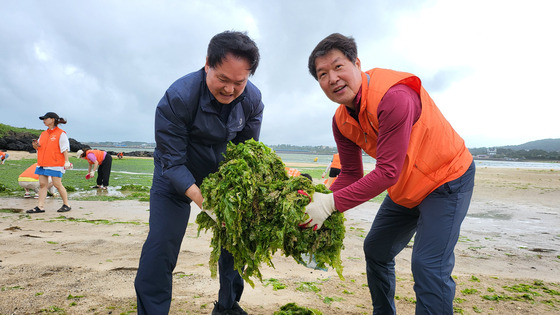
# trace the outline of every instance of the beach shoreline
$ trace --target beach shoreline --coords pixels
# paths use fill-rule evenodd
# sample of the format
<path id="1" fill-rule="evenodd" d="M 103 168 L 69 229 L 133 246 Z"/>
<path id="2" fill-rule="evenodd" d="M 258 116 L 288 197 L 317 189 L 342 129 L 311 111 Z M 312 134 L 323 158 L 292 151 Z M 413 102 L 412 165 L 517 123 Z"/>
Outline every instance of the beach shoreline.
<path id="1" fill-rule="evenodd" d="M 136 201 L 71 201 L 72 211 L 62 215 L 56 211 L 60 205 L 60 199 L 47 199 L 45 214 L 26 215 L 25 210 L 34 207 L 37 200 L 20 198 L 0 198 L 0 276 L 2 280 L 0 296 L 0 314 L 18 314 L 53 313 L 82 314 L 135 313 L 135 295 L 133 283 L 141 248 L 148 231 L 149 203 Z M 455 250 L 456 260 L 454 275 L 457 287 L 455 307 L 464 310 L 466 314 L 481 313 L 488 314 L 555 314 L 559 312 L 560 297 L 536 288 L 541 286 L 560 293 L 560 209 L 557 204 L 560 199 L 560 172 L 554 170 L 509 169 L 481 168 L 477 170 L 474 195 L 468 215 L 463 224 L 460 240 Z M 273 260 L 275 268 L 262 266 L 264 283 L 256 281 L 254 289 L 247 284 L 240 304 L 251 314 L 272 314 L 286 303 L 294 302 L 299 305 L 320 310 L 324 314 L 371 314 L 372 309 L 365 274 L 362 243 L 379 206 L 379 202 L 368 202 L 345 213 L 347 231 L 342 254 L 345 280 L 340 280 L 334 270 L 323 271 L 310 269 L 295 263 L 293 259 L 276 254 Z M 208 265 L 211 233 L 197 234 L 197 225 L 193 222 L 199 211 L 194 205 L 174 276 L 174 287 L 171 314 L 210 314 L 219 288 L 218 279 L 211 279 Z M 398 314 L 414 313 L 414 293 L 410 264 L 411 248 L 407 247 L 396 259 Z M 494 295 L 513 297 L 519 295 L 506 289 L 521 284 L 536 286 L 532 291 L 540 292 L 541 296 L 532 296 L 532 301 L 521 298 L 499 301 L 483 298 Z M 321 291 L 306 291 L 302 283 L 311 284 Z M 276 289 L 271 278 L 284 285 L 285 289 Z M 476 289 L 478 294 L 466 293 Z"/>

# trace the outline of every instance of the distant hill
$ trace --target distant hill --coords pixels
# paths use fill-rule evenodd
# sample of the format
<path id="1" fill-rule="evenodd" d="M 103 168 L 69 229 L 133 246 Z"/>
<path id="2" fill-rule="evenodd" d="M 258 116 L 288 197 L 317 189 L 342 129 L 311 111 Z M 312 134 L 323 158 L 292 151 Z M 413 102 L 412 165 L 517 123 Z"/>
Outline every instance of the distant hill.
<path id="1" fill-rule="evenodd" d="M 548 152 L 560 152 L 560 138 L 558 139 L 546 139 L 531 141 L 523 144 L 517 145 L 503 146 L 499 147 L 505 149 L 510 149 L 514 151 L 525 150 L 529 151 L 530 150 L 542 150 Z"/>
<path id="2" fill-rule="evenodd" d="M 32 135 L 39 136 L 43 130 L 34 129 L 22 128 L 15 127 L 0 123 L 0 138 L 1 138 L 9 134 L 20 133 L 28 133 Z"/>
<path id="3" fill-rule="evenodd" d="M 13 127 L 5 124 L 0 123 L 0 149 L 7 150 L 34 151 L 31 145 L 31 139 L 36 138 L 40 135 L 43 130 Z M 540 150 L 548 152 L 560 152 L 560 138 L 555 139 L 546 139 L 531 141 L 524 144 L 494 147 L 489 147 L 515 151 L 523 151 Z M 71 138 L 70 141 L 71 147 L 71 151 L 76 151 L 83 148 L 96 146 L 121 147 L 147 147 L 151 148 L 155 147 L 155 143 L 148 143 L 131 141 L 113 142 L 101 142 L 81 143 Z M 269 146 L 277 152 L 309 153 L 328 154 L 336 153 L 336 147 L 322 146 L 298 146 L 285 144 Z M 481 148 L 468 148 L 474 154 L 483 154 L 487 152 L 488 146 Z"/>

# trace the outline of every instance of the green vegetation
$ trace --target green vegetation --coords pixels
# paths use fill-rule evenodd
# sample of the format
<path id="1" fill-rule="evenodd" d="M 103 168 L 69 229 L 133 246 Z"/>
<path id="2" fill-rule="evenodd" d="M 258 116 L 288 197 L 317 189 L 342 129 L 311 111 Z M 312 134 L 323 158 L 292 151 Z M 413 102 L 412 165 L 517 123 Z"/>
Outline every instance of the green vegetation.
<path id="1" fill-rule="evenodd" d="M 315 185 L 305 177 L 288 177 L 281 159 L 269 148 L 260 142 L 251 140 L 239 145 L 229 144 L 224 159 L 217 173 L 210 174 L 201 185 L 205 209 L 214 209 L 218 224 L 204 212 L 197 216 L 198 230 L 211 230 L 213 234 L 211 245 L 212 251 L 209 264 L 212 276 L 217 275 L 217 262 L 223 246 L 235 257 L 235 267 L 249 284 L 254 285 L 250 277 L 254 276 L 263 281 L 259 267 L 263 263 L 273 267 L 272 256 L 276 251 L 281 250 L 282 254 L 294 258 L 298 263 L 306 265 L 310 261 L 304 261 L 304 255 L 315 259 L 318 268 L 325 269 L 327 264 L 333 267 L 342 279 L 342 264 L 340 256 L 345 232 L 344 215 L 337 212 L 330 216 L 320 230 L 302 229 L 297 225 L 304 221 L 304 209 L 315 192 L 329 193 L 324 185 Z"/>
<path id="2" fill-rule="evenodd" d="M 278 279 L 272 278 L 268 278 L 270 279 L 265 279 L 264 282 L 265 287 L 269 285 L 272 285 L 273 289 L 273 291 L 281 290 L 286 288 L 286 285 L 282 284 Z"/>
<path id="3" fill-rule="evenodd" d="M 300 284 L 296 289 L 297 291 L 306 292 L 312 292 L 316 293 L 322 290 L 316 286 L 316 283 L 312 282 L 300 282 Z"/>
<path id="4" fill-rule="evenodd" d="M 340 297 L 333 297 L 325 296 L 323 299 L 323 303 L 328 304 L 330 305 L 332 302 L 336 302 L 343 301 L 344 299 Z"/>
<path id="5" fill-rule="evenodd" d="M 70 159 L 74 166 L 74 169 L 66 171 L 62 179 L 62 183 L 66 188 L 72 200 L 87 200 L 106 201 L 130 199 L 144 201 L 149 201 L 149 190 L 152 182 L 153 166 L 153 159 L 127 158 L 121 160 L 115 159 L 113 161 L 110 182 L 110 186 L 116 189 L 109 192 L 97 193 L 89 187 L 95 185 L 95 179 L 86 180 L 85 175 L 87 172 L 88 165 L 85 160 L 72 157 Z M 22 160 L 8 160 L 5 164 L 0 166 L 1 170 L 0 175 L 0 197 L 11 197 L 15 196 L 19 197 L 23 195 L 24 191 L 18 184 L 18 176 L 28 167 L 37 161 L 33 159 L 24 159 Z"/>
<path id="6" fill-rule="evenodd" d="M 58 222 L 62 221 L 75 222 L 85 223 L 97 225 L 109 225 L 122 224 L 135 225 L 148 224 L 135 221 L 118 221 L 103 219 L 97 219 L 93 220 L 78 218 L 62 216 L 58 216 L 50 220 L 49 222 Z"/>
<path id="7" fill-rule="evenodd" d="M 0 137 L 4 136 L 10 132 L 17 133 L 30 133 L 34 135 L 39 136 L 43 130 L 34 129 L 22 128 L 14 127 L 0 123 Z"/>
<path id="8" fill-rule="evenodd" d="M 280 308 L 280 311 L 276 311 L 273 315 L 323 315 L 321 314 L 323 313 L 318 310 L 310 308 L 303 307 L 298 305 L 295 303 L 288 303 Z"/>

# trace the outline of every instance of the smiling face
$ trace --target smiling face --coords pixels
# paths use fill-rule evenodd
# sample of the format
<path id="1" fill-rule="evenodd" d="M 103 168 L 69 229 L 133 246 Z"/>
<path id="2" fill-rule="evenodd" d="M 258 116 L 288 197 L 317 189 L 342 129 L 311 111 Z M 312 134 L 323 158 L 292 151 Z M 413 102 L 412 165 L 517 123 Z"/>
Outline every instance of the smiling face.
<path id="1" fill-rule="evenodd" d="M 315 61 L 317 77 L 319 83 L 322 89 L 328 98 L 334 102 L 339 104 L 343 104 L 350 108 L 354 107 L 352 103 L 360 88 L 362 83 L 360 64 L 359 58 L 353 64 L 339 49 L 333 49 L 323 56 L 317 57 Z"/>
<path id="2" fill-rule="evenodd" d="M 237 57 L 232 54 L 226 54 L 221 63 L 214 67 L 210 67 L 207 62 L 205 66 L 205 70 L 207 74 L 206 81 L 208 88 L 217 101 L 223 104 L 228 104 L 230 103 L 242 94 L 247 84 L 251 72 L 249 62 L 244 58 Z"/>

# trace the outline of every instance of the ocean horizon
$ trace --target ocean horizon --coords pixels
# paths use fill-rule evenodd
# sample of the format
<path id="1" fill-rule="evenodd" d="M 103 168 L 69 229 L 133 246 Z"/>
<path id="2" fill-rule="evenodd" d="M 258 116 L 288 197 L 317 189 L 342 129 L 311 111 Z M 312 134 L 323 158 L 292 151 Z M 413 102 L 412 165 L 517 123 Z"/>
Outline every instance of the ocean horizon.
<path id="1" fill-rule="evenodd" d="M 486 167 L 491 168 L 519 168 L 542 169 L 549 169 L 560 170 L 560 163 L 550 162 L 524 161 L 507 161 L 495 160 L 475 159 L 475 163 L 478 168 Z M 317 167 L 322 167 L 329 164 L 332 158 L 332 154 L 293 153 L 281 152 L 275 152 L 281 158 L 284 163 L 306 163 L 317 164 Z M 153 152 L 153 149 L 132 148 L 128 147 L 96 147 L 95 149 L 118 152 L 125 152 L 123 153 L 138 151 L 144 151 Z M 366 155 L 362 155 L 364 165 L 365 164 L 375 164 L 375 159 Z"/>

